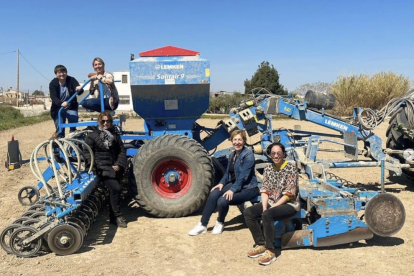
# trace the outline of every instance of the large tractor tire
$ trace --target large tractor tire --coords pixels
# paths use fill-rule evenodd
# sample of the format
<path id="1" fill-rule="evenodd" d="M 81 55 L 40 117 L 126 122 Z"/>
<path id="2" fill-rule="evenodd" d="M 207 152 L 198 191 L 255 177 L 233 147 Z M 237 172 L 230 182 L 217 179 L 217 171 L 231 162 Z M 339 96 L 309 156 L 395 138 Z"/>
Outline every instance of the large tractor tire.
<path id="1" fill-rule="evenodd" d="M 387 139 L 386 143 L 386 147 L 392 149 L 397 150 L 414 149 L 414 142 L 408 137 L 399 131 L 395 129 L 397 127 L 402 124 L 408 128 L 408 118 L 407 113 L 405 108 L 399 112 L 393 115 L 390 120 L 389 125 L 386 132 Z M 414 172 L 403 169 L 403 174 L 409 178 L 414 180 Z M 405 160 L 402 155 L 398 154 L 391 155 L 398 159 L 401 163 L 405 163 Z"/>
<path id="2" fill-rule="evenodd" d="M 134 158 L 134 172 L 137 188 L 137 201 L 142 208 L 152 215 L 158 217 L 179 217 L 186 216 L 198 210 L 207 200 L 214 176 L 214 170 L 212 161 L 205 149 L 196 141 L 185 136 L 179 135 L 164 135 L 149 141 L 141 148 Z"/>

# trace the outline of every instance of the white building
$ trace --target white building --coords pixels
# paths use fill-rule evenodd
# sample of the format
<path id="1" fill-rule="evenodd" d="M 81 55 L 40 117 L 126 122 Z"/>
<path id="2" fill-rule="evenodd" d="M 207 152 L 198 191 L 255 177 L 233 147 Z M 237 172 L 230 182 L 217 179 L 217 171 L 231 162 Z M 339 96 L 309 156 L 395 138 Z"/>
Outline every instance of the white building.
<path id="1" fill-rule="evenodd" d="M 117 71 L 113 72 L 115 83 L 119 96 L 119 104 L 117 110 L 122 111 L 132 111 L 133 109 L 131 90 L 130 81 L 130 74 L 128 70 L 123 70 L 125 71 Z"/>

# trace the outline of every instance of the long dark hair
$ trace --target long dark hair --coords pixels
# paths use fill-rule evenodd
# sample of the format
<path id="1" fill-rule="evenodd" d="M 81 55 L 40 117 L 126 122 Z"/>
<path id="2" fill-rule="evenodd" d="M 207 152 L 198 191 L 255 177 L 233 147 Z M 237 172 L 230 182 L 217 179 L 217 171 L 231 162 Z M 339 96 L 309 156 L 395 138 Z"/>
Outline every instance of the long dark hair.
<path id="1" fill-rule="evenodd" d="M 271 149 L 275 146 L 279 146 L 284 154 L 285 158 L 286 156 L 286 150 L 284 145 L 279 142 L 275 142 L 271 144 L 267 147 L 266 151 L 267 155 L 269 155 L 270 157 L 271 153 Z"/>
<path id="2" fill-rule="evenodd" d="M 98 117 L 98 120 L 99 126 L 103 127 L 102 118 L 106 116 L 107 116 L 107 117 L 110 122 L 112 127 L 113 119 L 113 118 L 110 112 L 111 111 L 106 110 L 102 112 L 101 112 Z"/>

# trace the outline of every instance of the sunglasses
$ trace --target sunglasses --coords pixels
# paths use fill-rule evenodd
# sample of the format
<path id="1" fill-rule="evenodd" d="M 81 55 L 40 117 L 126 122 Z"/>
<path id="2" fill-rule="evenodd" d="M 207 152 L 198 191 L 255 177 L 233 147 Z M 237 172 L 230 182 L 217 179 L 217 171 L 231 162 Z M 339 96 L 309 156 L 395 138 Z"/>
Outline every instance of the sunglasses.
<path id="1" fill-rule="evenodd" d="M 101 120 L 101 122 L 102 124 L 107 123 L 108 123 L 108 124 L 112 122 L 111 120 Z"/>
<path id="2" fill-rule="evenodd" d="M 280 157 L 281 156 L 283 156 L 283 152 L 271 152 L 270 156 L 271 155 L 272 156 L 276 156 L 276 155 Z"/>

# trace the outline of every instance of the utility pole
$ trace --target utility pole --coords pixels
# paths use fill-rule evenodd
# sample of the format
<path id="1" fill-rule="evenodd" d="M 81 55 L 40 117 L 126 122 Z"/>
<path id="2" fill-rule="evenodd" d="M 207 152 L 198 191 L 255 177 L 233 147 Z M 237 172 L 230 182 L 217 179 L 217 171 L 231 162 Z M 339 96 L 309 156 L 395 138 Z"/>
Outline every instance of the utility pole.
<path id="1" fill-rule="evenodd" d="M 17 100 L 16 104 L 18 107 L 19 96 L 19 92 L 20 94 L 19 89 L 19 48 L 17 51 L 17 93 L 16 102 Z"/>
<path id="2" fill-rule="evenodd" d="M 19 93 L 19 48 L 17 51 L 17 90 Z"/>

